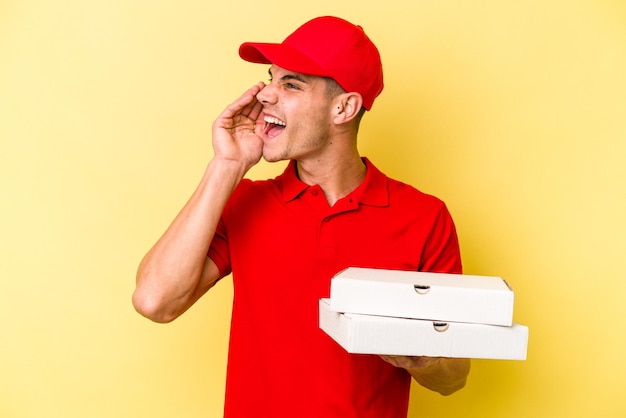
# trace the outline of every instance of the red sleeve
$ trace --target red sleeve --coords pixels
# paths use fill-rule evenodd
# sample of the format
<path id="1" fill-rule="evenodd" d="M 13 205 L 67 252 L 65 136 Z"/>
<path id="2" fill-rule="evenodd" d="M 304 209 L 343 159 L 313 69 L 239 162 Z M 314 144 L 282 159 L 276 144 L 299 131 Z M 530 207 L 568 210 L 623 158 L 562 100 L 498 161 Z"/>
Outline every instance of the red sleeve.
<path id="1" fill-rule="evenodd" d="M 222 218 L 218 225 L 213 239 L 207 255 L 217 266 L 220 272 L 220 278 L 221 278 L 227 275 L 231 272 L 229 247 L 224 223 Z"/>
<path id="2" fill-rule="evenodd" d="M 462 267 L 458 239 L 455 226 L 447 207 L 443 204 L 429 235 L 425 246 L 421 264 L 419 270 L 432 272 L 462 274 Z"/>

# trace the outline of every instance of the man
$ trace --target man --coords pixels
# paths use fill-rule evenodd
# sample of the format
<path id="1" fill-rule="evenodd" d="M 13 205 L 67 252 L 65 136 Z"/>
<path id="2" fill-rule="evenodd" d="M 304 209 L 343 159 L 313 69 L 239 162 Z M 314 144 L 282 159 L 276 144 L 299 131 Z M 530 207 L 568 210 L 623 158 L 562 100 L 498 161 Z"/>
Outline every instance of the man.
<path id="1" fill-rule="evenodd" d="M 470 363 L 465 359 L 360 355 L 350 355 L 318 328 L 318 299 L 329 296 L 330 278 L 348 266 L 461 273 L 461 265 L 455 228 L 444 202 L 385 176 L 367 159 L 360 156 L 356 145 L 360 120 L 384 87 L 379 52 L 361 28 L 339 18 L 325 16 L 308 21 L 280 44 L 244 43 L 238 53 L 247 61 L 269 64 L 270 83 L 258 83 L 225 109 L 212 126 L 214 154 L 198 187 L 169 228 L 140 263 L 133 301 L 138 312 L 159 323 L 176 319 L 221 278 L 232 273 L 234 295 L 224 417 L 406 418 L 411 376 L 422 385 L 447 395 L 464 386 Z M 254 182 L 243 177 L 262 157 L 268 161 L 291 160 L 284 173 L 275 179 Z"/>

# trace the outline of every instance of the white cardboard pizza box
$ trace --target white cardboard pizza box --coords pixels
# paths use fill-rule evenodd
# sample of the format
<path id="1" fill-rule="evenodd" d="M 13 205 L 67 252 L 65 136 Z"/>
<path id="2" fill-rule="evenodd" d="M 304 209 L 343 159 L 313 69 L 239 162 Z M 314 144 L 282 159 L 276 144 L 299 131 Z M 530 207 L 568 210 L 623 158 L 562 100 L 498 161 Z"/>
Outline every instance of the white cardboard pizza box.
<path id="1" fill-rule="evenodd" d="M 439 321 L 460 322 L 510 326 L 513 322 L 514 293 L 505 280 L 498 277 L 364 268 L 351 267 L 342 271 L 331 279 L 330 296 L 330 309 L 336 312 L 435 320 Z"/>
<path id="2" fill-rule="evenodd" d="M 424 356 L 513 360 L 526 360 L 528 336 L 528 327 L 515 323 L 510 326 L 502 326 L 466 323 L 444 322 L 335 312 L 330 309 L 329 299 L 319 299 L 319 327 L 350 353 L 389 355 Z"/>

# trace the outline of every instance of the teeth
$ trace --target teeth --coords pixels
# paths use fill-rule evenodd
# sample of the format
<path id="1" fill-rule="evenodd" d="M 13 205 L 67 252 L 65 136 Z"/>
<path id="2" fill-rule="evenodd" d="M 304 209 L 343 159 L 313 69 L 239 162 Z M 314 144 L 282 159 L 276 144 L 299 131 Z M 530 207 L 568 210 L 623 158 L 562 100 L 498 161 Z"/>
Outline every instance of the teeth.
<path id="1" fill-rule="evenodd" d="M 274 117 L 269 116 L 265 116 L 264 119 L 265 122 L 268 123 L 284 126 L 286 126 L 286 123 L 279 119 Z"/>

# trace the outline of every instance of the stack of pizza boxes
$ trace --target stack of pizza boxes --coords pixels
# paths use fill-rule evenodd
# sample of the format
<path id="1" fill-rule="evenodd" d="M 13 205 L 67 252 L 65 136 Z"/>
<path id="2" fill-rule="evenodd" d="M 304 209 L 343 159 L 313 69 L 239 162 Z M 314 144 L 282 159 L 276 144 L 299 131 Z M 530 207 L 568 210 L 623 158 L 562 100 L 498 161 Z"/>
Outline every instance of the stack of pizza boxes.
<path id="1" fill-rule="evenodd" d="M 351 267 L 339 273 L 331 279 L 330 298 L 319 300 L 320 314 L 320 328 L 351 353 L 515 360 L 525 360 L 528 340 L 528 327 L 513 322 L 514 293 L 504 279 L 496 277 L 360 268 Z"/>

